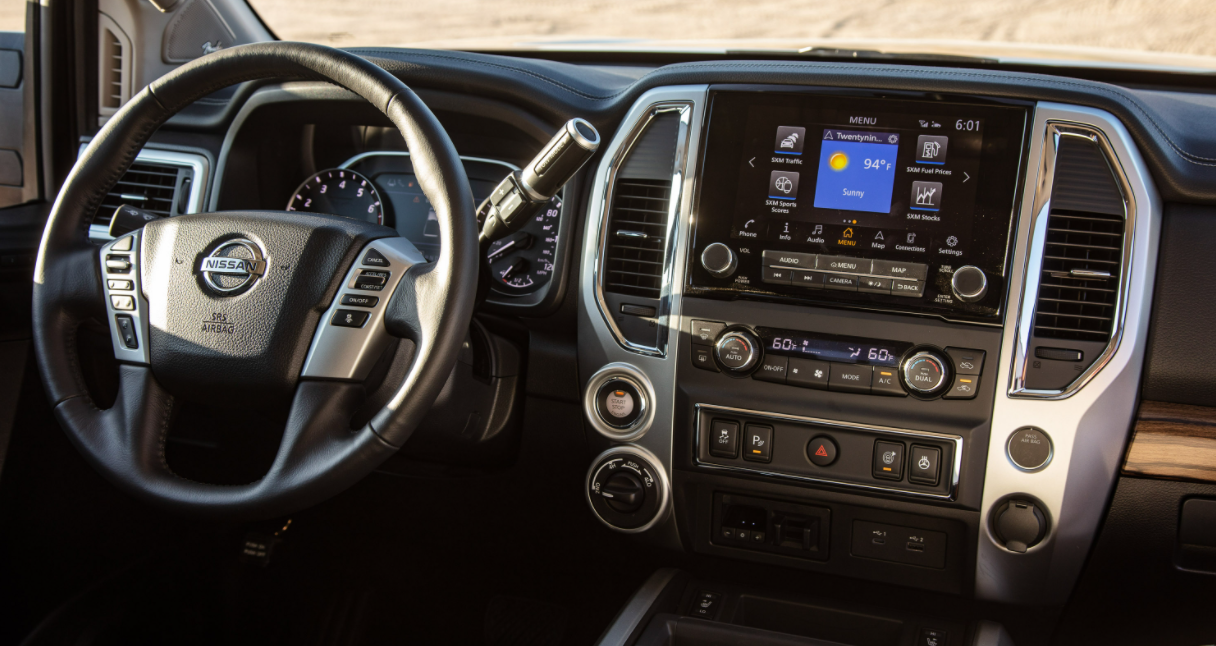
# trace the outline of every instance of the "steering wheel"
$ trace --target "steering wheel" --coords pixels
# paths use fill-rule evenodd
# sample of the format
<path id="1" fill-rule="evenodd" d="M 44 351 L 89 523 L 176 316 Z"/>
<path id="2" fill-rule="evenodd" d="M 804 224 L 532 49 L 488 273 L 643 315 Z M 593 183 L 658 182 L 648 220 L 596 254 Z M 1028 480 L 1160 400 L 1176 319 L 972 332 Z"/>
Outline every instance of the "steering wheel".
<path id="1" fill-rule="evenodd" d="M 314 504 L 354 484 L 402 446 L 431 406 L 452 371 L 473 312 L 477 285 L 477 225 L 471 187 L 453 144 L 433 114 L 401 80 L 360 57 L 320 45 L 280 42 L 232 47 L 196 60 L 153 82 L 115 114 L 84 151 L 62 187 L 46 225 L 37 260 L 33 297 L 34 344 L 38 365 L 56 417 L 80 452 L 110 481 L 139 498 L 171 508 L 238 519 L 280 516 Z M 154 131 L 185 105 L 239 81 L 271 79 L 327 81 L 356 93 L 384 113 L 404 136 L 419 183 L 437 215 L 444 254 L 433 264 L 390 228 L 336 216 L 270 211 L 231 211 L 164 218 L 98 249 L 86 235 L 94 213 Z M 165 458 L 165 445 L 176 402 L 203 398 L 240 416 L 242 405 L 279 398 L 291 408 L 274 464 L 259 481 L 239 486 L 199 483 L 174 474 Z M 88 391 L 77 354 L 77 329 L 89 318 L 108 321 L 118 363 L 118 398 L 109 409 L 99 409 Z M 364 378 L 395 337 L 414 343 L 414 354 L 401 384 L 366 424 L 353 429 L 352 419 L 366 399 Z"/>

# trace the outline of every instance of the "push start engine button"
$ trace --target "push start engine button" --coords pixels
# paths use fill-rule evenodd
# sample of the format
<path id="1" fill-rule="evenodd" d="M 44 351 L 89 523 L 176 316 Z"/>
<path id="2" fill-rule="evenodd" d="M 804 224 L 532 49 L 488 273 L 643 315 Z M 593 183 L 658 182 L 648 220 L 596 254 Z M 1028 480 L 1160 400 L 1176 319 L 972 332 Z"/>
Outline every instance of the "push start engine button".
<path id="1" fill-rule="evenodd" d="M 615 428 L 626 428 L 632 425 L 641 415 L 646 404 L 644 397 L 635 385 L 628 381 L 619 378 L 608 380 L 600 389 L 597 398 L 597 413 L 603 422 Z"/>

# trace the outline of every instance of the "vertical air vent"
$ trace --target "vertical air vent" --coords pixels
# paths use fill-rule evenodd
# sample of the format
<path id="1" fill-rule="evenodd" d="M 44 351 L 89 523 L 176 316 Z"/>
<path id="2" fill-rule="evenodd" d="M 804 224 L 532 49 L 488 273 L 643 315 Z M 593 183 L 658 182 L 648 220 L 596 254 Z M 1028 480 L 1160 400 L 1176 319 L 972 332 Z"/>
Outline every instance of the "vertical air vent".
<path id="1" fill-rule="evenodd" d="M 658 299 L 660 295 L 666 245 L 666 235 L 671 188 L 671 180 L 623 179 L 616 183 L 609 220 L 605 268 L 605 288 L 607 292 Z"/>
<path id="2" fill-rule="evenodd" d="M 99 122 L 103 123 L 107 118 L 115 113 L 130 97 L 132 50 L 131 41 L 115 21 L 103 13 L 98 13 L 98 102 Z"/>
<path id="3" fill-rule="evenodd" d="M 185 212 L 185 199 L 188 195 L 192 181 L 192 172 L 191 168 L 168 164 L 152 163 L 136 161 L 105 197 L 94 218 L 94 224 L 108 226 L 110 218 L 119 206 L 128 205 L 163 216 L 177 215 Z"/>
<path id="4" fill-rule="evenodd" d="M 659 322 L 667 314 L 664 278 L 673 259 L 671 239 L 676 224 L 672 219 L 678 203 L 683 167 L 679 147 L 685 144 L 689 105 L 680 103 L 653 107 L 631 133 L 631 139 L 621 146 L 613 165 L 617 170 L 611 174 L 607 206 L 601 233 L 598 282 L 600 304 L 613 331 L 625 346 L 642 353 L 661 354 L 665 352 L 666 327 Z"/>
<path id="5" fill-rule="evenodd" d="M 1048 220 L 1042 251 L 1042 258 L 1025 381 L 1026 388 L 1034 390 L 1062 390 L 1084 373 L 1104 351 L 1114 333 L 1118 311 L 1126 216 L 1126 206 L 1111 166 L 1098 143 L 1090 137 L 1064 133 L 1059 139 Z"/>

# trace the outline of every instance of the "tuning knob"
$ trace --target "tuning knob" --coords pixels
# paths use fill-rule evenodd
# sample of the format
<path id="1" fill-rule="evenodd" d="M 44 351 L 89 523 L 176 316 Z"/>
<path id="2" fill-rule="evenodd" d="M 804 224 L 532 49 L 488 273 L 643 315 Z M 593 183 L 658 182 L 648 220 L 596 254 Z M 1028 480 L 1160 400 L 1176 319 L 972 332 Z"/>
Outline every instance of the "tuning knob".
<path id="1" fill-rule="evenodd" d="M 961 301 L 970 303 L 982 300 L 987 293 L 988 285 L 985 273 L 977 267 L 971 265 L 967 265 L 957 269 L 953 274 L 951 281 L 953 294 Z"/>
<path id="2" fill-rule="evenodd" d="M 727 331 L 719 337 L 714 346 L 715 356 L 718 362 L 727 372 L 740 375 L 747 374 L 760 360 L 760 341 L 752 334 L 746 330 L 736 329 Z"/>
<path id="3" fill-rule="evenodd" d="M 713 276 L 723 278 L 731 276 L 737 268 L 737 259 L 733 251 L 726 244 L 715 242 L 705 247 L 701 255 L 701 265 Z"/>

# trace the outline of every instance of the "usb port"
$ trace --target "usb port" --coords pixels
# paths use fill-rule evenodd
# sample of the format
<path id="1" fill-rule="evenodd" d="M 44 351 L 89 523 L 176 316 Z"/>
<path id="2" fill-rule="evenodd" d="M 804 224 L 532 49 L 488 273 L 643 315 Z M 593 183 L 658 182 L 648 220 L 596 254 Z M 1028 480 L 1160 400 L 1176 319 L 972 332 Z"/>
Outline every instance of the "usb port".
<path id="1" fill-rule="evenodd" d="M 873 537 L 872 539 L 872 543 L 876 545 L 885 545 L 885 537 Z"/>
<path id="2" fill-rule="evenodd" d="M 922 543 L 914 542 L 908 542 L 905 548 L 909 551 L 918 552 L 924 552 L 924 546 Z"/>

